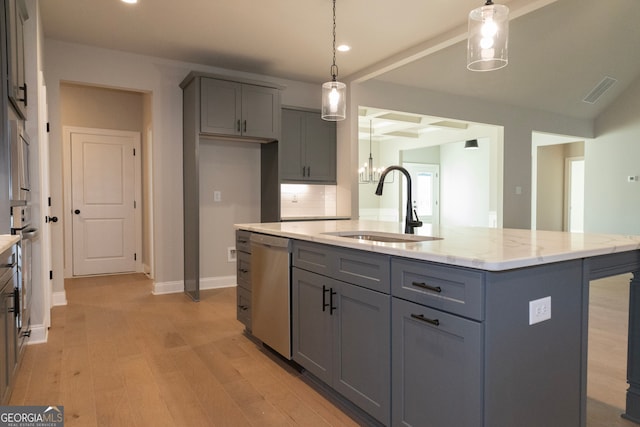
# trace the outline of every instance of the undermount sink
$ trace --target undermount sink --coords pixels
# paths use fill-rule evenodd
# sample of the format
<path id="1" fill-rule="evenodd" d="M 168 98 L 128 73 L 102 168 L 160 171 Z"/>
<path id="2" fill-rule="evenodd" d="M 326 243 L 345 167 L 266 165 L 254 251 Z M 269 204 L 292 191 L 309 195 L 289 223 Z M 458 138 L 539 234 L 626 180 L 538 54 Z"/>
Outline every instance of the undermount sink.
<path id="1" fill-rule="evenodd" d="M 439 240 L 443 239 L 439 237 L 394 233 L 390 233 L 371 231 L 344 231 L 342 232 L 332 232 L 322 233 L 324 234 L 353 239 L 378 242 L 391 243 L 406 243 Z"/>

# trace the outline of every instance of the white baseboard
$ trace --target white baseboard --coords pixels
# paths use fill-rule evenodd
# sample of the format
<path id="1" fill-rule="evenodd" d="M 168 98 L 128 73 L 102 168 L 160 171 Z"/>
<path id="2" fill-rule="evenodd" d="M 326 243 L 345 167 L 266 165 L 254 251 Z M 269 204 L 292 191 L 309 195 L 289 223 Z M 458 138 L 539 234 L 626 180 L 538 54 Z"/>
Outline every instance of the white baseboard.
<path id="1" fill-rule="evenodd" d="M 31 334 L 28 340 L 27 344 L 35 344 L 46 343 L 48 334 L 48 328 L 41 324 L 39 325 L 31 325 Z"/>
<path id="2" fill-rule="evenodd" d="M 52 295 L 52 306 L 67 306 L 66 293 L 65 291 L 60 291 L 62 292 L 53 292 Z"/>
<path id="3" fill-rule="evenodd" d="M 199 284 L 201 290 L 235 287 L 237 282 L 235 274 L 231 276 L 226 276 L 206 278 L 201 278 Z M 152 294 L 157 295 L 176 293 L 184 292 L 184 281 L 174 281 L 168 282 L 154 283 Z"/>

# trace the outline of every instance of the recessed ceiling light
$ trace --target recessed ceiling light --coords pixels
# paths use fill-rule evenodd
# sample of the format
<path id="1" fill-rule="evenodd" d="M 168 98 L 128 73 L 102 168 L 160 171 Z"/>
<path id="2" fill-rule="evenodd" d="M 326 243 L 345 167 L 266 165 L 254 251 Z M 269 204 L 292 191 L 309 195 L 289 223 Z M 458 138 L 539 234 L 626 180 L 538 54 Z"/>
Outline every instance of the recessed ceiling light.
<path id="1" fill-rule="evenodd" d="M 135 4 L 139 1 L 137 0 L 121 0 L 122 2 L 130 4 Z"/>
<path id="2" fill-rule="evenodd" d="M 337 46 L 337 50 L 341 52 L 346 52 L 350 50 L 352 48 L 348 45 L 344 44 Z"/>

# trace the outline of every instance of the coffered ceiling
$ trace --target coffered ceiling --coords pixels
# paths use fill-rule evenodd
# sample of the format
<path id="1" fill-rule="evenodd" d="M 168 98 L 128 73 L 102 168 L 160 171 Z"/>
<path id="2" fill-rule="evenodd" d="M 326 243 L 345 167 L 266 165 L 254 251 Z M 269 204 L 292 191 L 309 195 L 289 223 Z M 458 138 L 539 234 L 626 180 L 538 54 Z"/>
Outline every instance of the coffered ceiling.
<path id="1" fill-rule="evenodd" d="M 467 14 L 470 10 L 483 4 L 482 0 L 397 0 L 390 2 L 375 0 L 337 0 L 337 42 L 352 45 L 352 51 L 336 56 L 341 81 L 375 79 L 538 109 L 580 118 L 594 118 L 640 74 L 640 56 L 633 51 L 640 43 L 640 26 L 634 21 L 640 14 L 640 0 L 500 0 L 511 9 L 509 66 L 501 70 L 484 73 L 467 72 L 465 65 L 465 38 Z M 331 0 L 180 0 L 141 0 L 134 6 L 116 0 L 47 0 L 39 2 L 45 37 L 70 42 L 315 83 L 328 80 L 331 61 Z M 618 81 L 593 105 L 581 101 L 607 75 Z"/>

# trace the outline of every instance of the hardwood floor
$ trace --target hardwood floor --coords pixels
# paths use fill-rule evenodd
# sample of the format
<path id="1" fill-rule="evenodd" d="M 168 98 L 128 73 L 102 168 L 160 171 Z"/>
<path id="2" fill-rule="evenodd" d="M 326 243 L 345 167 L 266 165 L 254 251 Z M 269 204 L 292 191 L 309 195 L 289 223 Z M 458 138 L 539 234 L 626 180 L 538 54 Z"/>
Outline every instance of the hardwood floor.
<path id="1" fill-rule="evenodd" d="M 121 275 L 66 280 L 68 306 L 54 308 L 48 343 L 27 346 L 10 405 L 64 405 L 66 426 L 318 426 L 354 426 L 359 424 L 315 389 L 296 371 L 259 347 L 242 333 L 242 325 L 235 320 L 235 288 L 203 291 L 201 303 L 192 303 L 182 294 L 151 296 L 151 282 L 142 275 Z M 624 405 L 626 354 L 626 332 L 628 293 L 628 276 L 594 282 L 591 287 L 588 427 L 637 426 L 619 417 Z"/>

